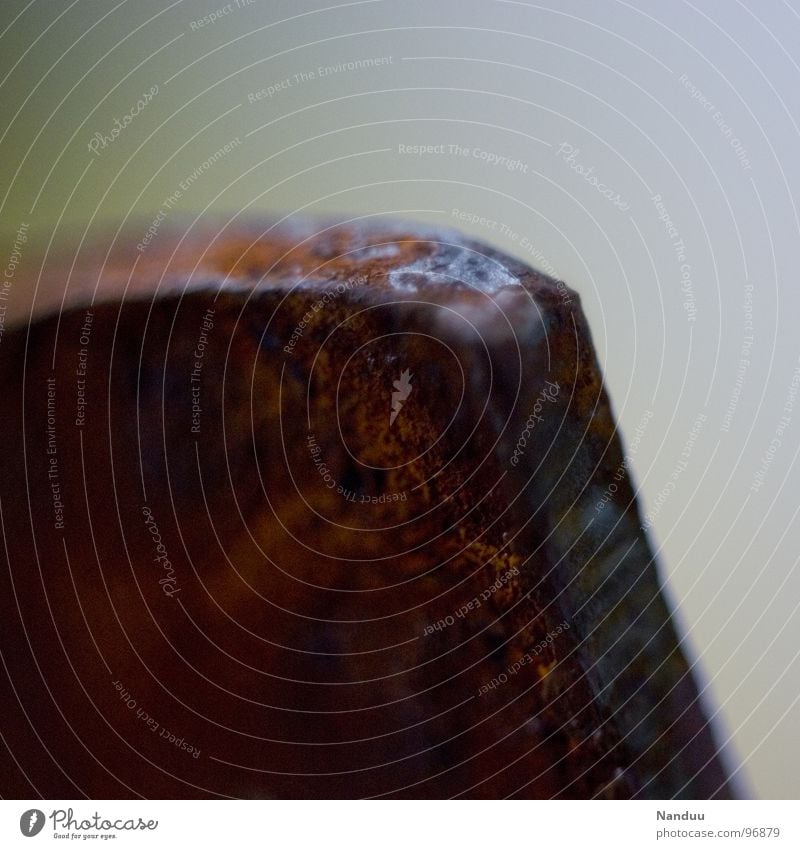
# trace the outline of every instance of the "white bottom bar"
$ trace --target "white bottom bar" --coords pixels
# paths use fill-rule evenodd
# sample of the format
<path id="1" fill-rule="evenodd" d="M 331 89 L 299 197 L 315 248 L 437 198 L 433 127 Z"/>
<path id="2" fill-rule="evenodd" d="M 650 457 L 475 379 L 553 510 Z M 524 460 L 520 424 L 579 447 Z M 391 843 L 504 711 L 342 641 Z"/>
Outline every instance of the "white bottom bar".
<path id="1" fill-rule="evenodd" d="M 702 802 L 692 803 L 568 801 L 515 802 L 347 801 L 52 801 L 31 800 L 27 801 L 0 801 L 0 846 L 34 846 L 43 841 L 65 845 L 71 843 L 161 847 L 193 846 L 260 847 L 327 847 L 347 849 L 430 849 L 434 847 L 517 849 L 550 845 L 572 849 L 582 846 L 611 847 L 689 846 L 694 845 L 800 847 L 800 803 L 794 801 Z"/>

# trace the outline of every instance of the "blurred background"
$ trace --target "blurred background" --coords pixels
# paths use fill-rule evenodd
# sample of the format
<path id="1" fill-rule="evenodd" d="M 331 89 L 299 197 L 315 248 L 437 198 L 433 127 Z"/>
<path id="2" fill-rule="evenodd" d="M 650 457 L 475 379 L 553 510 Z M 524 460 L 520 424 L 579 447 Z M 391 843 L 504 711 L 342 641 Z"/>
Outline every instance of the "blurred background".
<path id="1" fill-rule="evenodd" d="M 405 217 L 462 229 L 563 280 L 581 292 L 664 579 L 701 674 L 725 749 L 748 793 L 765 798 L 800 798 L 800 659 L 800 519 L 800 341 L 796 186 L 800 186 L 800 5 L 797 0 L 663 1 L 369 0 L 327 5 L 310 0 L 109 0 L 62 2 L 3 0 L 0 18 L 0 237 L 0 331 L 45 308 L 46 293 L 36 290 L 41 261 L 64 243 L 74 252 L 100 234 L 137 243 L 171 223 L 187 227 L 211 214 L 233 219 L 259 213 Z"/>

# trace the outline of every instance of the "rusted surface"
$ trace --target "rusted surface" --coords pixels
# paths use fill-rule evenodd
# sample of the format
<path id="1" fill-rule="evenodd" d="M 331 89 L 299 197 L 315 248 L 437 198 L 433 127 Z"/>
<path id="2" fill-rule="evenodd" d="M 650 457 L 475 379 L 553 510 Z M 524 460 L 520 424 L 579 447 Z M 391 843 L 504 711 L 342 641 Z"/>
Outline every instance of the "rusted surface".
<path id="1" fill-rule="evenodd" d="M 0 621 L 4 753 L 0 793 L 18 797 L 366 797 L 727 797 L 729 790 L 672 625 L 627 479 L 600 513 L 594 508 L 623 459 L 587 326 L 576 293 L 509 258 L 455 235 L 392 224 L 327 229 L 324 223 L 199 235 L 183 241 L 163 233 L 141 253 L 129 246 L 115 250 L 103 270 L 84 262 L 71 279 L 70 309 L 4 335 L 0 355 L 5 397 L 0 485 L 4 540 Z M 100 299 L 91 308 L 80 304 L 99 280 Z"/>

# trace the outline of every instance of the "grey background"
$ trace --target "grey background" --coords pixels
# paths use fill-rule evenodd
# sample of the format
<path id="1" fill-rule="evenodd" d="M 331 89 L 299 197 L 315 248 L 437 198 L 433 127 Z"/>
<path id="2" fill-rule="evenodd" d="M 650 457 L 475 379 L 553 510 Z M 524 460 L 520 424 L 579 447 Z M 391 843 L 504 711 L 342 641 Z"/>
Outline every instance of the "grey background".
<path id="1" fill-rule="evenodd" d="M 40 257 L 61 241 L 76 245 L 100 229 L 127 227 L 138 240 L 164 201 L 197 166 L 236 136 L 242 143 L 199 176 L 169 214 L 177 221 L 212 212 L 297 211 L 342 215 L 392 214 L 461 227 L 565 280 L 581 294 L 627 444 L 645 414 L 653 413 L 631 459 L 644 511 L 655 511 L 651 538 L 660 551 L 664 575 L 738 763 L 753 795 L 769 798 L 799 797 L 800 711 L 798 520 L 800 396 L 789 409 L 800 352 L 797 275 L 800 7 L 797 2 L 626 2 L 372 1 L 332 4 L 254 0 L 201 27 L 195 23 L 225 2 L 27 2 L 4 0 L 0 29 L 2 279 L 17 243 L 21 256 L 8 288 L 7 320 L 25 318 L 43 299 L 34 286 Z M 159 92 L 116 138 L 95 154 L 87 147 L 95 133 L 106 134 L 154 84 Z M 658 506 L 700 413 L 707 417 L 665 502 Z M 400 145 L 460 145 L 468 154 L 400 154 Z M 319 75 L 318 67 L 377 58 L 385 64 Z M 477 149 L 520 162 L 512 171 L 473 155 Z M 498 222 L 492 227 L 458 221 L 454 209 Z M 250 103 L 247 95 L 287 80 L 273 96 Z M 678 234 L 668 232 L 653 198 L 658 194 Z M 620 198 L 612 204 L 586 177 L 594 176 Z M 564 144 L 578 151 L 570 164 L 558 150 Z M 29 225 L 24 246 L 15 234 L 22 223 Z M 685 260 L 676 259 L 676 239 L 683 240 Z M 740 350 L 752 334 L 745 364 Z"/>

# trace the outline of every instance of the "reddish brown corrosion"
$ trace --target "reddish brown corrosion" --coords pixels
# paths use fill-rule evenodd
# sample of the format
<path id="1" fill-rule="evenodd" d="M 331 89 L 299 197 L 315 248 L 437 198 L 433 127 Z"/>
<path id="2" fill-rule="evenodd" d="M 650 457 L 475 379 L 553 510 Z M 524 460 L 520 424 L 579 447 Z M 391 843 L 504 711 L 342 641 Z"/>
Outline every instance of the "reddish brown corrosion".
<path id="1" fill-rule="evenodd" d="M 3 796 L 294 797 L 726 797 L 728 785 L 664 603 L 629 483 L 622 481 L 604 518 L 589 522 L 593 506 L 623 458 L 578 296 L 516 261 L 456 235 L 391 224 L 334 228 L 313 223 L 191 236 L 160 234 L 144 252 L 118 247 L 104 269 L 81 263 L 70 285 L 73 305 L 101 283 L 87 338 L 83 305 L 6 334 L 0 346 L 6 443 L 0 476 L 4 538 L 0 623 L 3 730 Z M 542 389 L 552 390 L 517 462 L 510 462 Z M 390 425 L 393 384 L 407 368 L 413 388 Z M 77 365 L 85 354 L 85 420 L 76 424 Z M 61 529 L 54 513 L 52 457 L 64 513 Z"/>

